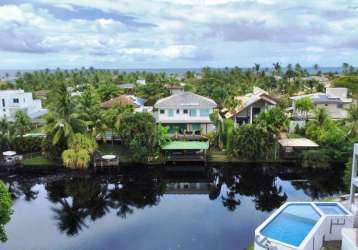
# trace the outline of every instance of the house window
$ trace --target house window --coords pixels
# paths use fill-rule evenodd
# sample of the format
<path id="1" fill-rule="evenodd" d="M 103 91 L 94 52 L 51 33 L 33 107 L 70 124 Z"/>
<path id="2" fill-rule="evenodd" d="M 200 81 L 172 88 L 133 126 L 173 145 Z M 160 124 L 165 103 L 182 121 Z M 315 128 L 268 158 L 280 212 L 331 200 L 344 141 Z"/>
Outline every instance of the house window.
<path id="1" fill-rule="evenodd" d="M 13 101 L 13 103 L 19 103 L 19 99 L 18 98 L 14 98 Z"/>
<path id="2" fill-rule="evenodd" d="M 190 114 L 189 115 L 193 117 L 195 117 L 197 114 L 196 109 L 190 109 Z"/>
<path id="3" fill-rule="evenodd" d="M 200 115 L 201 117 L 205 117 L 209 116 L 209 109 L 201 109 L 200 111 Z"/>
<path id="4" fill-rule="evenodd" d="M 337 108 L 343 109 L 341 108 L 343 108 L 343 104 L 337 104 Z"/>
<path id="5" fill-rule="evenodd" d="M 180 110 L 178 108 L 176 111 L 176 114 L 180 114 Z"/>
<path id="6" fill-rule="evenodd" d="M 328 105 L 329 104 L 325 104 L 326 108 Z"/>
<path id="7" fill-rule="evenodd" d="M 188 114 L 188 110 L 186 109 L 184 109 L 183 112 L 184 114 Z"/>
<path id="8" fill-rule="evenodd" d="M 5 99 L 2 99 L 2 106 L 5 107 Z"/>
<path id="9" fill-rule="evenodd" d="M 173 117 L 174 115 L 173 109 L 169 109 L 168 111 L 168 115 L 169 117 Z"/>
<path id="10" fill-rule="evenodd" d="M 160 109 L 160 114 L 165 114 L 165 110 L 164 109 Z"/>

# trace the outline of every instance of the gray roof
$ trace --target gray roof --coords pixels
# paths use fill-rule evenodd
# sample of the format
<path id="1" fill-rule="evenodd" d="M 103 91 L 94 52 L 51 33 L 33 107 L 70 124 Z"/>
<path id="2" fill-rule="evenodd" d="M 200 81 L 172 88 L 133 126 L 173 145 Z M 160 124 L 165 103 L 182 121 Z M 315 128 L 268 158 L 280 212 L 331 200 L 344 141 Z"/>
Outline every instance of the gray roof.
<path id="1" fill-rule="evenodd" d="M 195 94 L 191 92 L 183 92 L 181 93 L 175 94 L 157 101 L 154 106 L 156 108 L 169 108 L 178 109 L 191 108 L 206 109 L 215 108 L 217 105 L 215 101 L 209 98 Z"/>
<path id="2" fill-rule="evenodd" d="M 134 88 L 134 84 L 130 83 L 122 83 L 124 84 L 120 84 L 119 87 L 123 89 L 133 89 Z"/>
<path id="3" fill-rule="evenodd" d="M 343 98 L 325 93 L 318 92 L 318 93 L 309 94 L 305 95 L 291 97 L 292 100 L 298 100 L 307 97 L 311 98 L 314 103 L 316 104 L 320 104 L 339 103 L 351 103 L 352 101 L 352 99 L 348 98 Z"/>

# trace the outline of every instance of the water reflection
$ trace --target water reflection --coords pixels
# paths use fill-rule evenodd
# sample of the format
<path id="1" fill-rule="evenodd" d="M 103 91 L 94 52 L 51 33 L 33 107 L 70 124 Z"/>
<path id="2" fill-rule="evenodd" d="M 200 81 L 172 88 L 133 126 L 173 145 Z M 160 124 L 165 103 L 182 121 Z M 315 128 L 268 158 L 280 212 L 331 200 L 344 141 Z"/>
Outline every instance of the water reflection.
<path id="1" fill-rule="evenodd" d="M 121 219 L 125 219 L 146 208 L 158 206 L 163 198 L 174 196 L 183 198 L 179 202 L 200 196 L 213 203 L 220 203 L 222 208 L 232 213 L 238 210 L 249 199 L 254 205 L 257 212 L 270 212 L 277 208 L 287 200 L 289 196 L 287 192 L 288 188 L 285 180 L 289 180 L 289 187 L 303 193 L 310 199 L 315 199 L 336 193 L 340 191 L 341 183 L 340 173 L 335 172 L 313 173 L 295 172 L 267 169 L 257 166 L 244 166 L 240 167 L 194 167 L 190 168 L 174 167 L 163 169 L 158 169 L 146 167 L 137 167 L 126 170 L 117 175 L 83 175 L 38 177 L 30 176 L 4 178 L 16 203 L 18 201 L 30 203 L 37 200 L 40 192 L 35 189 L 35 185 L 44 186 L 51 209 L 52 219 L 56 224 L 59 231 L 68 236 L 74 236 L 93 225 L 90 223 L 104 218 L 108 214 L 114 214 Z M 195 200 L 190 204 L 195 207 Z M 175 206 L 171 209 L 175 211 Z"/>

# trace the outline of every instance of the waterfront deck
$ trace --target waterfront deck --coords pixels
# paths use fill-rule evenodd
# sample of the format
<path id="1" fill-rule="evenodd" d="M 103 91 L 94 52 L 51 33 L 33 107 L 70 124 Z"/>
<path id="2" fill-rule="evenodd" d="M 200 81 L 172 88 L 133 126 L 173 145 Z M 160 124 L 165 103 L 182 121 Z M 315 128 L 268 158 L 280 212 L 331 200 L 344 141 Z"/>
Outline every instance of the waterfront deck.
<path id="1" fill-rule="evenodd" d="M 207 151 L 209 147 L 209 143 L 208 142 L 196 141 L 174 141 L 165 146 L 161 149 L 165 152 L 165 162 L 206 162 L 207 160 Z"/>

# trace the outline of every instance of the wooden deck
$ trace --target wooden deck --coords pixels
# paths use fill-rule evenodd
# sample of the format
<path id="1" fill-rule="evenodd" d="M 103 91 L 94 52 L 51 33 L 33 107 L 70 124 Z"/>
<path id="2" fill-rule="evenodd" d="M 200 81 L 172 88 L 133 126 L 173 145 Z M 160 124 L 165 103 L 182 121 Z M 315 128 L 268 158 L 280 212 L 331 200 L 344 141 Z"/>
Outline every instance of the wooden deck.
<path id="1" fill-rule="evenodd" d="M 207 160 L 205 155 L 168 155 L 166 158 L 166 162 L 206 162 L 206 160 Z"/>

